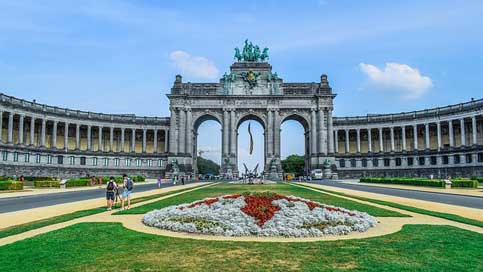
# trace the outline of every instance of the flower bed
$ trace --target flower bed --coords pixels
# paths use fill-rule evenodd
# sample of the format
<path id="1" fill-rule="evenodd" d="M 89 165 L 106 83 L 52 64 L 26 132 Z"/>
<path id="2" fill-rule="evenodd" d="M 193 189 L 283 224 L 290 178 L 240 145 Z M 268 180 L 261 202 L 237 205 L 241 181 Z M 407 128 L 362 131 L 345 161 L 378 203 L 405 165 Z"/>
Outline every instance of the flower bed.
<path id="1" fill-rule="evenodd" d="M 368 214 L 327 205 L 294 196 L 285 196 L 266 192 L 264 193 L 246 193 L 239 195 L 228 195 L 215 198 L 208 198 L 200 201 L 168 207 L 146 213 L 143 219 L 143 223 L 150 226 L 173 231 L 228 236 L 273 236 L 296 237 L 316 237 L 326 235 L 343 235 L 354 231 L 363 232 L 376 225 L 376 219 Z"/>

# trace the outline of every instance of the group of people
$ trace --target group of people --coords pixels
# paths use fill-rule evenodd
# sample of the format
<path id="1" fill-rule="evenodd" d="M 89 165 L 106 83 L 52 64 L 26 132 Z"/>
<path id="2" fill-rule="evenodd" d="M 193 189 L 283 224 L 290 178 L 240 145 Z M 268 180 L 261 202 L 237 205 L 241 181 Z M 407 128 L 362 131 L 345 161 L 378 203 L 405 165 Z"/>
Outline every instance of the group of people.
<path id="1" fill-rule="evenodd" d="M 107 184 L 106 190 L 107 208 L 108 211 L 112 210 L 113 204 L 117 197 L 120 197 L 121 201 L 121 210 L 125 210 L 125 204 L 127 201 L 127 209 L 131 208 L 131 197 L 134 186 L 134 182 L 125 173 L 123 176 L 123 182 L 122 187 L 115 182 L 115 178 L 111 176 Z M 122 194 L 118 193 L 122 188 Z"/>

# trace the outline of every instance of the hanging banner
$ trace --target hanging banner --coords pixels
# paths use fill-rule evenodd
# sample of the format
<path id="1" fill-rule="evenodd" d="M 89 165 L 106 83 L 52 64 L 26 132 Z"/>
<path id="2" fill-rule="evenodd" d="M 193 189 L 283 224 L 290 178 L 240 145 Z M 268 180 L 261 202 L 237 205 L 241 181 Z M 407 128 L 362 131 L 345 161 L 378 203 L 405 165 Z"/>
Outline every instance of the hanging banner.
<path id="1" fill-rule="evenodd" d="M 253 137 L 251 131 L 251 123 L 249 123 L 248 127 L 248 131 L 250 138 L 250 145 L 249 154 L 252 155 L 253 151 L 254 144 L 253 141 Z"/>

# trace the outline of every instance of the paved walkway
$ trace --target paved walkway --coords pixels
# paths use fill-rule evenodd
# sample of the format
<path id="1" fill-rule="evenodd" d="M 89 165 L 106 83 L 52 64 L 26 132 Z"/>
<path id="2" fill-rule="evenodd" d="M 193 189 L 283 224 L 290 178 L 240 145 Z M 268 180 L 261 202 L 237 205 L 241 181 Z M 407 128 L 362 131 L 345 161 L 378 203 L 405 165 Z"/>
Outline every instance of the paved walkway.
<path id="1" fill-rule="evenodd" d="M 25 196 L 8 197 L 0 198 L 0 214 L 4 213 L 24 210 L 61 204 L 105 197 L 105 185 L 102 189 L 97 187 L 88 189 L 58 192 L 51 192 L 52 190 L 48 189 L 47 193 L 29 195 Z M 136 183 L 134 189 L 134 194 L 158 189 L 156 183 L 149 182 L 147 183 Z M 173 186 L 173 183 L 164 183 L 160 186 L 163 188 Z"/>
<path id="2" fill-rule="evenodd" d="M 382 195 L 386 195 L 402 197 L 412 199 L 424 200 L 425 201 L 454 205 L 472 208 L 483 209 L 483 197 L 451 194 L 441 193 L 437 192 L 409 190 L 405 188 L 393 188 L 373 186 L 369 186 L 361 184 L 350 184 L 345 182 L 335 181 L 313 181 L 309 184 L 317 184 L 327 186 L 327 189 L 334 188 L 350 189 L 351 190 L 365 192 L 376 193 Z"/>

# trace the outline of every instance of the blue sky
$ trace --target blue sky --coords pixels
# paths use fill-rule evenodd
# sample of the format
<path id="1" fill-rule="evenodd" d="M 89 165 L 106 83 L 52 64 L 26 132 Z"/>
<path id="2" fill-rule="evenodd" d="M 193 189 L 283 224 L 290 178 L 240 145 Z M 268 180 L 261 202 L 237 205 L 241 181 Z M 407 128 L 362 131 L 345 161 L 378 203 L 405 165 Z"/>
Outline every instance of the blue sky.
<path id="1" fill-rule="evenodd" d="M 162 116 L 168 116 L 168 102 L 165 96 L 178 72 L 183 74 L 185 81 L 216 82 L 233 61 L 233 47 L 242 45 L 245 38 L 270 48 L 270 63 L 285 82 L 318 81 L 321 73 L 327 73 L 332 87 L 338 95 L 335 101 L 335 115 L 340 116 L 407 111 L 456 103 L 482 97 L 483 81 L 483 1 L 347 1 L 343 0 L 273 1 L 204 1 L 202 5 L 197 1 L 66 1 L 0 1 L 0 92 L 52 105 L 99 112 Z M 296 124 L 287 129 L 302 139 Z M 287 152 L 298 152 L 287 143 Z M 207 149 L 213 143 L 206 142 Z"/>

